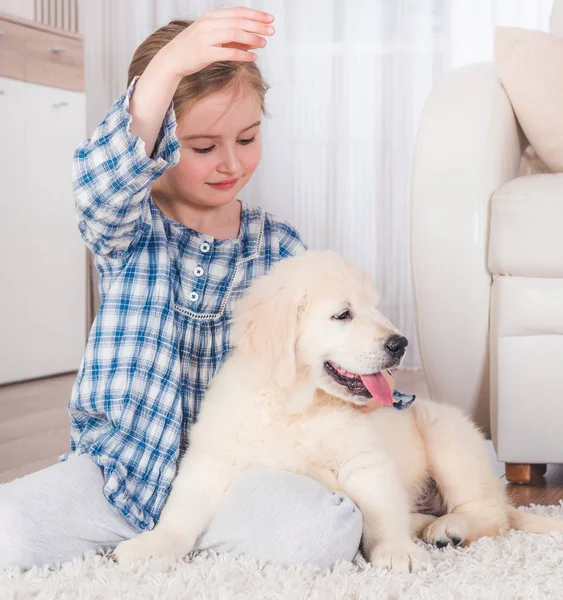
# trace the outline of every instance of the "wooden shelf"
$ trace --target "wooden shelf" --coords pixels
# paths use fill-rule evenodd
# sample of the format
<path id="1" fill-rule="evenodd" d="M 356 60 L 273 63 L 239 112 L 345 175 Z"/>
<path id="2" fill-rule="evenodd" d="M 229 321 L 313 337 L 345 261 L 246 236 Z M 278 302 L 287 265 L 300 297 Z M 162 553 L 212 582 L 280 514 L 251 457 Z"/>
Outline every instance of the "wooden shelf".
<path id="1" fill-rule="evenodd" d="M 0 13 L 0 76 L 75 91 L 84 91 L 84 45 L 82 36 L 69 32 L 51 28 L 35 22 Z"/>

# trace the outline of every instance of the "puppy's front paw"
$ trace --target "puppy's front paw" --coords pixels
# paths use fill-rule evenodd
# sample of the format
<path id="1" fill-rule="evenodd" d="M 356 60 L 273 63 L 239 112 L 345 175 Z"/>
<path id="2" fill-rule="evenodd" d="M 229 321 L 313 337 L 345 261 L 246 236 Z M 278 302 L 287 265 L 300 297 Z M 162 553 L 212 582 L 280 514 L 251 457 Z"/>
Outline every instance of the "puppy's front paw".
<path id="1" fill-rule="evenodd" d="M 174 539 L 154 530 L 145 532 L 131 539 L 120 543 L 115 549 L 110 558 L 121 565 L 128 566 L 142 562 L 152 558 L 157 558 L 165 564 L 170 565 L 179 560 L 186 554 L 178 545 Z"/>
<path id="2" fill-rule="evenodd" d="M 438 518 L 427 526 L 422 535 L 423 540 L 440 548 L 450 545 L 455 546 L 463 545 L 469 542 L 472 537 L 471 529 L 472 523 L 471 519 L 468 515 L 460 514 L 452 514 L 450 513 Z"/>
<path id="3" fill-rule="evenodd" d="M 428 556 L 412 542 L 399 543 L 387 542 L 376 546 L 372 552 L 370 557 L 370 561 L 373 566 L 402 573 L 415 572 L 419 570 L 424 563 L 428 561 Z"/>

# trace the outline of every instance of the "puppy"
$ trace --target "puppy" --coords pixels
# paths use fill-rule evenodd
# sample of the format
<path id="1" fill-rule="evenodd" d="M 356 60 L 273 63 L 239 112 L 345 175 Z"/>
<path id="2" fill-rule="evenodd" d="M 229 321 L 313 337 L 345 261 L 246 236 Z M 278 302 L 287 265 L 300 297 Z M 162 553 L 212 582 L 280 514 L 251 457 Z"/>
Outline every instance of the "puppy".
<path id="1" fill-rule="evenodd" d="M 238 307 L 232 332 L 234 348 L 209 387 L 196 424 L 190 430 L 190 445 L 182 460 L 167 503 L 155 528 L 117 546 L 114 557 L 124 563 L 157 555 L 175 561 L 189 553 L 216 513 L 227 488 L 243 470 L 264 465 L 313 477 L 330 489 L 346 494 L 361 510 L 364 522 L 362 546 L 366 558 L 376 566 L 401 571 L 417 570 L 425 557 L 423 551 L 413 543 L 413 535 L 439 546 L 465 544 L 485 535 L 498 535 L 513 527 L 534 532 L 563 531 L 563 521 L 519 512 L 507 501 L 503 485 L 491 470 L 482 437 L 471 421 L 453 406 L 417 399 L 411 407 L 401 411 L 394 409 L 392 395 L 381 372 L 399 365 L 408 343 L 378 309 L 378 298 L 370 275 L 331 252 L 312 252 L 277 263 L 268 275 L 255 281 Z M 436 490 L 440 501 L 434 515 L 415 512 L 430 490 Z M 382 406 L 369 414 L 358 410 L 375 401 Z"/>

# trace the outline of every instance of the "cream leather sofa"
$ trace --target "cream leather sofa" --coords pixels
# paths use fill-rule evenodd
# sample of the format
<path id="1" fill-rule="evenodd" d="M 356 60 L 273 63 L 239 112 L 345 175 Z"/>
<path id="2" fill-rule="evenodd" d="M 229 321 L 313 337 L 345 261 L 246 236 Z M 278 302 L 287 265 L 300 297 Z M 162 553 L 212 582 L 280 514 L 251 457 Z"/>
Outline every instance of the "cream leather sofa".
<path id="1" fill-rule="evenodd" d="M 563 174 L 536 174 L 521 176 L 523 155 L 528 145 L 492 64 L 475 64 L 452 72 L 434 89 L 423 112 L 415 151 L 412 206 L 412 264 L 418 332 L 422 361 L 431 395 L 436 400 L 455 404 L 466 410 L 492 439 L 500 461 L 507 463 L 507 480 L 524 483 L 544 472 L 546 463 L 563 463 Z M 563 36 L 563 0 L 555 0 L 550 31 Z"/>

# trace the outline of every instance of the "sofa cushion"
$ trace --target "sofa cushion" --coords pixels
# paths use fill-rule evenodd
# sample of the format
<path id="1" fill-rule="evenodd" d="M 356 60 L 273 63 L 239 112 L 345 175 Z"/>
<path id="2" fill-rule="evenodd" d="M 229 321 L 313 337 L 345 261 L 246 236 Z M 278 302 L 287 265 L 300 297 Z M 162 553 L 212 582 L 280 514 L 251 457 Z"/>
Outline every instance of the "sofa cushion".
<path id="1" fill-rule="evenodd" d="M 509 97 L 519 122 L 529 141 L 545 164 L 554 172 L 563 172 L 563 120 L 561 116 L 563 101 L 563 39 L 543 32 L 516 28 L 501 27 L 497 29 L 495 40 L 495 61 L 500 79 Z"/>
<path id="2" fill-rule="evenodd" d="M 563 174 L 542 174 L 517 178 L 500 187 L 491 199 L 491 214 L 488 261 L 489 270 L 494 274 L 522 276 L 527 277 L 563 277 Z"/>

